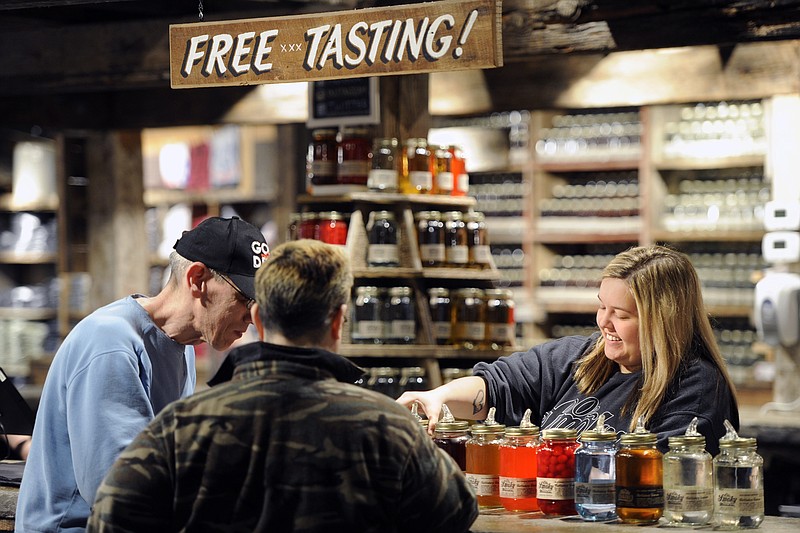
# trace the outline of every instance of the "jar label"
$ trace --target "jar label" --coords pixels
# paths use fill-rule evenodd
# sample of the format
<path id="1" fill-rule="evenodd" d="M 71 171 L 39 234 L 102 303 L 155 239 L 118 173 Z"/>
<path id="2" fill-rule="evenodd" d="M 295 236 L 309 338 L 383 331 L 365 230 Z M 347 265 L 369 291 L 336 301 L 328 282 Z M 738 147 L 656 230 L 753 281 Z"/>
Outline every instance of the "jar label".
<path id="1" fill-rule="evenodd" d="M 338 176 L 368 176 L 370 169 L 370 164 L 368 160 L 351 160 L 347 161 L 343 161 L 338 164 Z"/>
<path id="2" fill-rule="evenodd" d="M 763 515 L 765 511 L 764 506 L 764 496 L 763 489 L 717 489 L 715 492 L 715 505 L 714 512 L 721 514 L 729 514 L 743 516 Z"/>
<path id="3" fill-rule="evenodd" d="M 536 490 L 537 482 L 537 478 L 526 478 L 504 477 L 499 477 L 500 489 L 499 494 L 501 498 L 512 498 L 516 499 L 531 498 L 536 498 L 537 494 Z"/>
<path id="4" fill-rule="evenodd" d="M 336 161 L 326 161 L 314 160 L 310 165 L 310 173 L 316 176 L 329 176 L 331 177 L 336 175 Z"/>
<path id="5" fill-rule="evenodd" d="M 511 342 L 515 335 L 514 326 L 510 324 L 488 324 L 487 339 L 493 342 L 502 343 L 511 343 Z"/>
<path id="6" fill-rule="evenodd" d="M 454 176 L 452 172 L 438 172 L 436 176 L 437 184 L 438 189 L 442 191 L 449 192 L 453 190 L 454 184 Z"/>
<path id="7" fill-rule="evenodd" d="M 368 186 L 370 189 L 385 190 L 396 190 L 398 185 L 398 174 L 396 170 L 386 169 L 371 169 L 368 175 Z"/>
<path id="8" fill-rule="evenodd" d="M 416 325 L 415 320 L 392 320 L 389 324 L 389 336 L 393 338 L 406 338 L 415 339 Z"/>
<path id="9" fill-rule="evenodd" d="M 482 322 L 465 322 L 465 323 L 456 323 L 456 335 L 458 339 L 474 341 L 482 341 L 485 337 L 485 324 Z"/>
<path id="10" fill-rule="evenodd" d="M 484 474 L 466 473 L 466 479 L 474 489 L 477 496 L 497 496 L 499 493 L 499 476 L 496 475 Z"/>
<path id="11" fill-rule="evenodd" d="M 547 500 L 570 500 L 574 499 L 574 478 L 547 478 L 537 477 L 537 498 Z"/>
<path id="12" fill-rule="evenodd" d="M 489 264 L 491 260 L 491 251 L 490 246 L 486 245 L 473 245 L 472 250 L 473 262 L 480 264 Z"/>
<path id="13" fill-rule="evenodd" d="M 420 258 L 423 262 L 444 262 L 445 258 L 445 247 L 443 243 L 437 244 L 419 244 Z"/>
<path id="14" fill-rule="evenodd" d="M 429 191 L 432 187 L 432 173 L 428 171 L 409 171 L 409 181 L 412 187 L 419 190 Z"/>
<path id="15" fill-rule="evenodd" d="M 446 247 L 446 255 L 448 263 L 457 264 L 467 264 L 469 256 L 469 248 L 465 245 L 457 245 L 453 246 Z"/>
<path id="16" fill-rule="evenodd" d="M 666 490 L 664 494 L 665 509 L 674 512 L 687 512 L 708 511 L 712 509 L 713 505 L 713 490 L 709 488 L 691 487 L 682 487 Z"/>
<path id="17" fill-rule="evenodd" d="M 439 340 L 449 340 L 451 336 L 452 326 L 450 322 L 433 322 L 433 329 L 434 337 Z"/>
<path id="18" fill-rule="evenodd" d="M 383 337 L 384 333 L 384 322 L 375 320 L 361 320 L 357 322 L 351 334 L 353 339 L 370 339 Z"/>
<path id="19" fill-rule="evenodd" d="M 458 181 L 458 190 L 465 193 L 469 192 L 469 176 L 467 173 L 463 173 L 458 176 L 457 183 Z"/>
<path id="20" fill-rule="evenodd" d="M 368 246 L 367 260 L 370 265 L 395 264 L 399 264 L 399 253 L 398 246 L 394 244 L 372 244 Z"/>
<path id="21" fill-rule="evenodd" d="M 644 486 L 632 487 L 616 486 L 616 503 L 617 507 L 635 508 L 662 508 L 664 504 L 664 494 L 663 487 L 659 486 Z"/>
<path id="22" fill-rule="evenodd" d="M 575 500 L 576 504 L 589 504 L 606 505 L 615 503 L 615 481 L 612 479 L 600 479 L 587 482 L 575 482 Z"/>

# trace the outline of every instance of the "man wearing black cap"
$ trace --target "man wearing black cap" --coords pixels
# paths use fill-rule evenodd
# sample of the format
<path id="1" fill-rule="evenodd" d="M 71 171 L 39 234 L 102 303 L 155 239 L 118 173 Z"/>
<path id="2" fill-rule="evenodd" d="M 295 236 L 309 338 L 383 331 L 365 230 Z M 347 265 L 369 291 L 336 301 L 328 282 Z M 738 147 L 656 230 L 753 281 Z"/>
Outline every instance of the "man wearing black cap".
<path id="1" fill-rule="evenodd" d="M 270 252 L 261 231 L 237 217 L 207 219 L 178 239 L 170 258 L 170 277 L 164 289 L 154 297 L 131 295 L 97 310 L 80 322 L 65 339 L 52 361 L 43 389 L 16 512 L 16 531 L 83 531 L 100 482 L 120 452 L 167 403 L 192 394 L 195 384 L 194 345 L 205 342 L 218 351 L 225 350 L 241 337 L 251 323 L 250 309 L 255 299 L 254 274 Z"/>

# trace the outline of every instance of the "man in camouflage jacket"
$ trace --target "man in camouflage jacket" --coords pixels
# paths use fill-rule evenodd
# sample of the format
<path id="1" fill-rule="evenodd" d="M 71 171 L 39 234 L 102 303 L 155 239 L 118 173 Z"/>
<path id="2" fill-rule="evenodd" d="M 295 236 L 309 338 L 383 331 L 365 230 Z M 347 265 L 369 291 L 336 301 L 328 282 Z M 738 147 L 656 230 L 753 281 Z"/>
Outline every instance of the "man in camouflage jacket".
<path id="1" fill-rule="evenodd" d="M 352 385 L 363 371 L 335 352 L 339 347 L 353 279 L 342 249 L 311 240 L 289 242 L 277 248 L 257 274 L 253 320 L 262 340 L 233 350 L 214 380 L 223 382 L 231 372 L 232 380 L 167 406 L 119 457 L 99 489 L 87 531 L 367 531 L 466 532 L 479 513 L 474 493 L 456 463 L 436 446 L 405 409 L 390 398 Z"/>

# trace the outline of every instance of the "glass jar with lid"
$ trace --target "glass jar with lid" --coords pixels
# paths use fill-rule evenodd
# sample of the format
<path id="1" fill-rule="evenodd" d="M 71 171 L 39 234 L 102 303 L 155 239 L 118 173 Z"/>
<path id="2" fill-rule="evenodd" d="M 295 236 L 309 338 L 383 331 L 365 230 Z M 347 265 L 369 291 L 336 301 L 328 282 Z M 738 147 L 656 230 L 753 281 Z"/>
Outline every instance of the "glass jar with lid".
<path id="1" fill-rule="evenodd" d="M 536 494 L 537 462 L 537 453 L 539 442 L 539 427 L 530 422 L 531 410 L 527 409 L 519 426 L 507 427 L 502 441 L 499 448 L 500 458 L 500 502 L 506 510 L 517 512 L 530 512 L 539 510 Z"/>
<path id="2" fill-rule="evenodd" d="M 714 522 L 717 527 L 726 529 L 757 528 L 763 522 L 765 511 L 763 477 L 763 459 L 757 452 L 757 443 L 755 438 L 739 437 L 729 420 L 725 420 L 726 434 L 719 442 L 720 453 L 712 459 L 715 483 L 714 496 Z"/>
<path id="3" fill-rule="evenodd" d="M 488 237 L 488 233 L 484 213 L 475 211 L 469 211 L 464 216 L 465 224 L 467 232 L 468 252 L 468 267 L 486 269 L 491 267 L 492 261 L 491 250 Z"/>
<path id="4" fill-rule="evenodd" d="M 463 267 L 468 264 L 469 258 L 468 235 L 466 225 L 463 219 L 463 214 L 459 211 L 449 211 L 444 213 L 445 257 L 446 264 L 450 267 Z"/>
<path id="5" fill-rule="evenodd" d="M 431 318 L 432 334 L 437 345 L 446 345 L 451 343 L 452 337 L 452 307 L 451 303 L 450 292 L 447 288 L 439 287 L 433 287 L 428 289 L 429 301 L 428 299 Z"/>
<path id="6" fill-rule="evenodd" d="M 319 223 L 319 215 L 315 212 L 303 212 L 300 216 L 300 221 L 297 230 L 297 237 L 300 239 L 312 239 L 319 240 L 319 232 L 320 228 Z"/>
<path id="7" fill-rule="evenodd" d="M 370 161 L 369 156 L 371 148 L 371 141 L 367 127 L 345 127 L 339 136 L 338 149 L 337 184 L 366 186 L 370 168 Z"/>
<path id="8" fill-rule="evenodd" d="M 714 500 L 713 496 L 714 490 L 712 458 L 705 448 L 705 437 L 696 430 L 698 420 L 695 416 L 684 435 L 668 437 L 669 451 L 663 456 L 664 516 L 671 525 L 704 525 L 710 522 L 713 512 Z"/>
<path id="9" fill-rule="evenodd" d="M 399 373 L 398 369 L 390 367 L 378 367 L 372 369 L 371 375 L 367 383 L 367 388 L 373 391 L 381 393 L 394 399 L 398 398 L 400 394 L 399 385 Z"/>
<path id="10" fill-rule="evenodd" d="M 410 391 L 426 391 L 430 389 L 430 384 L 427 378 L 425 369 L 421 367 L 405 367 L 401 369 L 400 387 L 401 392 Z"/>
<path id="11" fill-rule="evenodd" d="M 341 245 L 346 245 L 348 226 L 344 218 L 343 214 L 337 211 L 319 212 L 319 240 L 328 244 Z"/>
<path id="12" fill-rule="evenodd" d="M 617 434 L 613 431 L 605 429 L 605 416 L 600 415 L 594 429 L 584 431 L 579 438 L 580 445 L 575 452 L 575 508 L 579 515 L 586 521 L 605 521 L 617 519 L 615 500 L 615 479 L 616 471 L 615 462 Z"/>
<path id="13" fill-rule="evenodd" d="M 399 156 L 399 142 L 397 138 L 375 138 L 373 141 L 372 150 L 370 154 L 370 169 L 367 183 L 369 190 L 380 192 L 397 192 L 398 188 L 399 165 L 400 161 Z"/>
<path id="14" fill-rule="evenodd" d="M 463 472 L 466 472 L 466 443 L 470 438 L 468 433 L 469 429 L 469 423 L 465 420 L 456 420 L 453 416 L 446 404 L 442 404 L 442 411 L 443 414 L 441 419 L 437 424 L 434 431 L 433 440 L 436 445 L 441 448 L 452 457 L 459 466 Z"/>
<path id="15" fill-rule="evenodd" d="M 454 178 L 454 186 L 452 192 L 452 196 L 466 196 L 469 191 L 469 176 L 466 170 L 466 162 L 464 153 L 461 147 L 449 144 L 448 149 L 451 154 L 451 168 Z"/>
<path id="16" fill-rule="evenodd" d="M 441 213 L 438 211 L 420 211 L 415 214 L 417 230 L 418 245 L 421 263 L 423 267 L 438 267 L 444 265 L 446 260 L 445 247 L 445 234 L 444 225 L 441 219 Z"/>
<path id="17" fill-rule="evenodd" d="M 432 188 L 432 157 L 426 138 L 410 138 L 405 141 L 401 157 L 401 171 L 399 176 L 400 182 L 400 192 L 407 194 L 429 193 Z"/>
<path id="18" fill-rule="evenodd" d="M 383 303 L 379 288 L 375 286 L 357 286 L 352 313 L 351 341 L 356 344 L 382 344 L 384 336 Z"/>
<path id="19" fill-rule="evenodd" d="M 556 428 L 542 430 L 540 445 L 537 454 L 537 499 L 540 510 L 547 516 L 567 516 L 575 513 L 574 487 L 575 468 L 574 461 L 575 450 L 578 448 L 577 433 L 574 429 Z"/>
<path id="20" fill-rule="evenodd" d="M 367 265 L 375 267 L 398 267 L 400 262 L 399 251 L 399 229 L 393 212 L 384 210 L 370 212 L 368 222 L 366 227 L 368 239 L 367 256 Z"/>
<path id="21" fill-rule="evenodd" d="M 485 338 L 485 309 L 484 290 L 477 288 L 462 288 L 454 291 L 454 311 L 452 315 L 452 321 L 453 343 L 465 349 L 471 350 L 478 349 L 482 346 Z"/>
<path id="22" fill-rule="evenodd" d="M 623 435 L 620 439 L 616 459 L 616 496 L 615 500 L 618 518 L 623 522 L 634 524 L 652 524 L 658 522 L 663 513 L 664 500 L 663 481 L 663 454 L 656 448 L 657 436 L 645 429 L 641 419 L 633 432 Z"/>
<path id="23" fill-rule="evenodd" d="M 319 128 L 312 131 L 312 138 L 309 144 L 306 161 L 306 177 L 307 191 L 312 192 L 314 186 L 333 185 L 337 184 L 337 130 L 333 128 Z"/>
<path id="24" fill-rule="evenodd" d="M 500 461 L 500 445 L 503 440 L 506 425 L 498 424 L 494 418 L 495 407 L 491 407 L 484 423 L 474 424 L 470 427 L 471 437 L 466 444 L 466 478 L 475 490 L 479 507 L 484 508 L 493 508 L 502 507 L 499 489 Z"/>
<path id="25" fill-rule="evenodd" d="M 433 154 L 433 180 L 432 193 L 436 194 L 451 195 L 454 187 L 454 177 L 451 165 L 452 164 L 453 154 L 449 151 L 447 146 L 431 146 L 431 150 Z"/>
<path id="26" fill-rule="evenodd" d="M 486 331 L 485 344 L 487 348 L 494 350 L 500 350 L 515 345 L 516 329 L 514 314 L 514 305 L 513 294 L 510 289 L 485 289 L 486 306 L 485 315 Z"/>
<path id="27" fill-rule="evenodd" d="M 388 300 L 386 306 L 386 321 L 385 342 L 388 344 L 413 344 L 416 339 L 416 315 L 412 287 L 402 286 L 392 287 L 388 290 Z"/>

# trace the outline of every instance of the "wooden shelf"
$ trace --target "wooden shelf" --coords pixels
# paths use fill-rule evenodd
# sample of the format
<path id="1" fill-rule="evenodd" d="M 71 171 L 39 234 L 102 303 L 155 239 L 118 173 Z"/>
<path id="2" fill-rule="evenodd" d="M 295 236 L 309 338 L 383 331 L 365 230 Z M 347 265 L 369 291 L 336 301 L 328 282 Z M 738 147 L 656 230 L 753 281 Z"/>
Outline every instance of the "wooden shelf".
<path id="1" fill-rule="evenodd" d="M 614 233 L 582 232 L 558 233 L 551 233 L 535 233 L 534 241 L 545 244 L 557 244 L 568 243 L 572 244 L 591 243 L 616 243 L 639 242 L 639 233 L 632 232 Z"/>
<path id="2" fill-rule="evenodd" d="M 57 318 L 57 309 L 53 308 L 35 308 L 13 307 L 2 307 L 0 310 L 0 318 L 5 319 L 16 319 L 36 321 L 41 320 L 49 320 Z"/>
<path id="3" fill-rule="evenodd" d="M 658 230 L 653 233 L 653 237 L 655 241 L 668 242 L 761 242 L 765 233 L 763 230 L 743 230 L 711 231 L 674 232 L 663 230 Z"/>
<path id="4" fill-rule="evenodd" d="M 147 206 L 173 205 L 178 203 L 199 204 L 253 203 L 270 202 L 275 201 L 275 196 L 268 194 L 262 194 L 243 191 L 237 188 L 221 188 L 219 189 L 198 191 L 178 189 L 147 189 L 144 193 L 144 201 Z"/>
<path id="5" fill-rule="evenodd" d="M 297 201 L 298 205 L 331 204 L 342 204 L 360 202 L 382 205 L 394 206 L 404 203 L 421 206 L 429 205 L 468 208 L 476 205 L 476 199 L 470 196 L 458 197 L 430 194 L 412 194 L 365 192 L 357 192 L 343 195 L 330 195 L 332 196 L 302 194 L 298 196 Z"/>
<path id="6" fill-rule="evenodd" d="M 50 201 L 19 204 L 15 204 L 12 194 L 8 193 L 4 194 L 0 194 L 0 210 L 10 212 L 24 212 L 28 211 L 39 212 L 56 212 L 58 209 L 58 202 L 56 198 Z"/>
<path id="7" fill-rule="evenodd" d="M 718 158 L 681 158 L 659 159 L 654 162 L 654 165 L 657 170 L 705 170 L 746 167 L 763 167 L 765 163 L 765 156 L 761 155 L 743 155 Z"/>
<path id="8" fill-rule="evenodd" d="M 426 359 L 430 358 L 443 359 L 466 359 L 489 360 L 523 350 L 519 347 L 511 347 L 500 350 L 469 350 L 453 346 L 413 344 L 405 345 L 383 344 L 379 345 L 367 344 L 343 344 L 339 350 L 340 354 L 349 357 L 394 358 Z"/>
<path id="9" fill-rule="evenodd" d="M 58 262 L 57 253 L 53 252 L 16 252 L 2 251 L 0 254 L 0 263 L 9 264 L 54 264 Z"/>
<path id="10" fill-rule="evenodd" d="M 537 163 L 537 168 L 543 171 L 553 173 L 582 172 L 621 171 L 628 170 L 637 170 L 640 165 L 640 159 L 599 160 L 599 159 L 595 161 L 563 161 L 559 162 L 551 161 L 546 161 Z"/>

